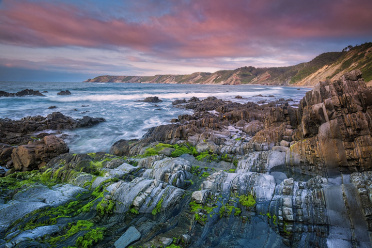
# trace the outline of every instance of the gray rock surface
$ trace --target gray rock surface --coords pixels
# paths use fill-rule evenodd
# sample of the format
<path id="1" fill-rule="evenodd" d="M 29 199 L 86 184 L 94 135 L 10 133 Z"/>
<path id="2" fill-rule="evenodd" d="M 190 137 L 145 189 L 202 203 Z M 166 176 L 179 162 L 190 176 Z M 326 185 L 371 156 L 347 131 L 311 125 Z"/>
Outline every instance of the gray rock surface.
<path id="1" fill-rule="evenodd" d="M 136 241 L 141 238 L 141 233 L 134 227 L 132 226 L 127 229 L 127 230 L 114 244 L 116 248 L 125 248 L 135 241 Z"/>

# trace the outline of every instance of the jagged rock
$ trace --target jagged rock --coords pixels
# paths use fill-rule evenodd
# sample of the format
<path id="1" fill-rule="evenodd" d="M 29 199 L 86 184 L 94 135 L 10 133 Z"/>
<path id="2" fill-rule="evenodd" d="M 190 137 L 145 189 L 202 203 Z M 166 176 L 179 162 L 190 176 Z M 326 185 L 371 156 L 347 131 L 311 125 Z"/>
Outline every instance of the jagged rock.
<path id="1" fill-rule="evenodd" d="M 19 120 L 0 119 L 0 127 L 2 131 L 0 135 L 0 142 L 10 144 L 24 144 L 35 139 L 32 135 L 35 132 L 39 132 L 45 130 L 54 130 L 71 129 L 83 127 L 89 127 L 97 124 L 101 122 L 106 121 L 102 118 L 94 118 L 85 116 L 81 119 L 74 120 L 73 118 L 66 116 L 59 112 L 53 112 L 45 117 L 41 116 L 37 116 L 31 117 L 32 116 L 25 117 Z M 36 136 L 36 138 L 42 138 L 42 134 Z"/>
<path id="2" fill-rule="evenodd" d="M 38 91 L 35 91 L 31 89 L 26 89 L 21 91 L 20 91 L 16 93 L 9 93 L 4 91 L 0 91 L 0 97 L 13 97 L 18 96 L 16 97 L 29 96 L 46 96 L 44 95 Z"/>
<path id="3" fill-rule="evenodd" d="M 46 136 L 40 141 L 36 141 L 30 144 L 26 145 L 22 145 L 14 149 L 11 156 L 13 161 L 14 168 L 17 170 L 23 170 L 23 171 L 35 169 L 43 167 L 47 162 L 61 154 L 66 153 L 70 150 L 69 149 L 63 140 L 53 135 Z"/>
<path id="4" fill-rule="evenodd" d="M 303 161 L 313 166 L 325 166 L 331 168 L 343 167 L 350 170 L 364 170 L 372 168 L 372 140 L 371 133 L 372 129 L 370 125 L 372 114 L 371 110 L 372 102 L 372 92 L 362 80 L 360 71 L 353 71 L 343 76 L 338 80 L 331 82 L 328 81 L 319 83 L 313 90 L 308 92 L 300 104 L 299 112 L 301 113 L 301 124 L 297 133 L 296 142 L 292 144 L 288 156 L 288 163 L 294 165 L 300 165 Z"/>
<path id="5" fill-rule="evenodd" d="M 191 175 L 189 172 L 191 168 L 190 162 L 184 159 L 179 157 L 180 158 L 165 158 L 161 160 L 156 161 L 152 164 L 151 168 L 146 171 L 143 175 L 144 177 L 153 178 L 159 181 L 166 182 L 177 187 L 182 188 L 188 186 L 185 180 L 191 179 Z"/>
<path id="6" fill-rule="evenodd" d="M 68 90 L 64 91 L 61 91 L 56 94 L 58 95 L 71 95 L 71 92 Z"/>
<path id="7" fill-rule="evenodd" d="M 128 211 L 132 205 L 141 213 L 150 213 L 155 210 L 161 212 L 175 205 L 181 198 L 184 193 L 184 190 L 178 188 L 157 180 L 140 177 L 138 177 L 130 182 L 119 181 L 119 182 L 112 184 L 106 188 L 111 199 L 115 200 L 119 204 L 116 204 L 115 213 L 124 213 Z"/>
<path id="8" fill-rule="evenodd" d="M 264 124 L 260 121 L 258 120 L 254 120 L 248 123 L 248 124 L 244 126 L 243 131 L 252 136 L 256 134 L 256 133 L 264 128 Z"/>

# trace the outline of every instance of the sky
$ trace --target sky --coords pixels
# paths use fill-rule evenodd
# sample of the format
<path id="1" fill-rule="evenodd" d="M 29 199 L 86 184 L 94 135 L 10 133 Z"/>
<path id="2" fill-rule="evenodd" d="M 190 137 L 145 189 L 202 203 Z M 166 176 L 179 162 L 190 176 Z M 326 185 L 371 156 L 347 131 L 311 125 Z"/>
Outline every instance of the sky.
<path id="1" fill-rule="evenodd" d="M 357 45 L 372 41 L 372 0 L 366 0 L 192 0 L 86 0 L 82 1 L 70 0 L 0 0 L 0 81 L 81 81 L 101 75 L 144 75 L 167 74 L 187 74 L 195 72 L 212 72 L 224 69 L 234 69 L 245 66 L 268 67 L 287 66 L 309 61 L 323 52 L 340 51 L 348 45 Z"/>

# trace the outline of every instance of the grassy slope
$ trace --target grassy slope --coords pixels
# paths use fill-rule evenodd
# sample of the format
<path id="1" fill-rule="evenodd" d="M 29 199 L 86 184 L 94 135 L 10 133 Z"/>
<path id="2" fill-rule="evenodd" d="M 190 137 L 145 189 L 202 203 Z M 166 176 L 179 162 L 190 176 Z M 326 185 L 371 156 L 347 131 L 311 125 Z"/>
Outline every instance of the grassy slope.
<path id="1" fill-rule="evenodd" d="M 285 67 L 257 68 L 251 66 L 239 68 L 234 70 L 223 70 L 212 73 L 199 72 L 187 75 L 172 75 L 138 76 L 100 76 L 95 78 L 90 82 L 141 82 L 164 83 L 176 83 L 199 84 L 205 83 L 212 84 L 270 84 L 281 85 L 285 84 L 302 85 L 313 85 L 317 84 L 319 80 L 323 80 L 327 78 L 334 80 L 344 73 L 358 68 L 362 71 L 365 81 L 367 82 L 372 80 L 372 43 L 366 43 L 359 46 L 353 47 L 349 51 L 339 52 L 330 52 L 321 54 L 309 62 L 303 63 L 297 65 Z"/>

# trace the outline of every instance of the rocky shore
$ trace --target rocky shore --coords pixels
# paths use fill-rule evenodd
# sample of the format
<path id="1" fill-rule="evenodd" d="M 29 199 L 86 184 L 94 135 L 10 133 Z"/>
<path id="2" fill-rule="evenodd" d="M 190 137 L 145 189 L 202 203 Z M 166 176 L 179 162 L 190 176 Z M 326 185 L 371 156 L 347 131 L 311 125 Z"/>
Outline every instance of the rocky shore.
<path id="1" fill-rule="evenodd" d="M 243 104 L 225 101 L 212 97 L 202 100 L 195 98 L 175 101 L 172 106 L 195 110 L 193 115 L 181 115 L 170 124 L 152 128 L 139 140 L 121 140 L 113 144 L 109 153 L 70 154 L 62 139 L 49 135 L 32 142 L 31 133 L 48 129 L 62 129 L 88 126 L 100 121 L 93 119 L 74 120 L 57 113 L 47 117 L 32 117 L 21 120 L 22 130 L 15 121 L 1 120 L 0 125 L 2 131 L 0 150 L 12 164 L 13 169 L 6 177 L 0 178 L 0 247 L 223 247 L 372 247 L 372 213 L 372 91 L 364 82 L 360 71 L 353 71 L 342 76 L 340 80 L 321 82 L 305 95 L 297 108 L 290 105 L 288 99 L 259 105 L 251 102 Z M 9 142 L 14 140 L 19 145 L 16 149 Z M 20 131 L 25 138 L 17 140 Z M 26 161 L 24 154 L 31 154 Z"/>
<path id="2" fill-rule="evenodd" d="M 12 169 L 10 173 L 16 170 L 30 170 L 37 169 L 41 167 L 52 158 L 58 155 L 68 152 L 69 150 L 63 139 L 54 136 L 61 134 L 61 130 L 90 127 L 106 120 L 102 118 L 93 118 L 85 115 L 82 119 L 76 119 L 66 116 L 59 112 L 53 112 L 45 117 L 41 116 L 30 117 L 25 117 L 20 120 L 0 119 L 0 165 Z"/>

